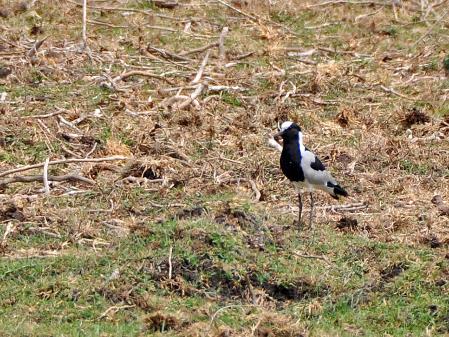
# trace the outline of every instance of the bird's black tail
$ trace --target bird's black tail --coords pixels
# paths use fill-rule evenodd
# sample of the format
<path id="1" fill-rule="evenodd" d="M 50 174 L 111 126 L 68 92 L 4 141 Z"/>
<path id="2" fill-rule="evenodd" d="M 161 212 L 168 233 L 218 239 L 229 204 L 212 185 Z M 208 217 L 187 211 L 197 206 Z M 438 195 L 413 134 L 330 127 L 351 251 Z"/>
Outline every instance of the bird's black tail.
<path id="1" fill-rule="evenodd" d="M 339 196 L 347 197 L 348 195 L 347 191 L 337 184 L 333 184 L 329 182 L 326 184 L 332 189 L 330 190 L 334 193 L 331 193 L 332 197 L 336 199 L 339 199 Z"/>

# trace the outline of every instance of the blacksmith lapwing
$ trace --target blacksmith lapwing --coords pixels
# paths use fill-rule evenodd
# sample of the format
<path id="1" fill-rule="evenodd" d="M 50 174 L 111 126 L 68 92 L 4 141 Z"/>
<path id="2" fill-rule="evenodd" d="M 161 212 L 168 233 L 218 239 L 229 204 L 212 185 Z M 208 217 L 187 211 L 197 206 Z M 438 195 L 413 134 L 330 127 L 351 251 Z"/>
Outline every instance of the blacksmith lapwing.
<path id="1" fill-rule="evenodd" d="M 330 194 L 334 199 L 339 199 L 339 196 L 348 196 L 348 194 L 337 182 L 328 171 L 316 155 L 304 146 L 303 141 L 303 136 L 300 128 L 297 124 L 287 121 L 282 124 L 278 133 L 272 137 L 276 138 L 282 137 L 283 141 L 283 145 L 280 160 L 280 165 L 283 173 L 294 185 L 298 193 L 299 209 L 299 226 L 301 223 L 302 207 L 301 190 L 304 189 L 310 192 L 311 207 L 310 212 L 309 227 L 312 223 L 314 201 L 312 191 L 316 189 L 324 191 Z"/>

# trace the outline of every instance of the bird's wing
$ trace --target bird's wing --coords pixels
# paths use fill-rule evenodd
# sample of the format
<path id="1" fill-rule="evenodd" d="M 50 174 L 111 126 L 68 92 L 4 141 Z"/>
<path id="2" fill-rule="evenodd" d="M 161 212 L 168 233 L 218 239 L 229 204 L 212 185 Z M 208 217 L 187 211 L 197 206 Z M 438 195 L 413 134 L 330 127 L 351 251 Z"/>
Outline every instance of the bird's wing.
<path id="1" fill-rule="evenodd" d="M 329 182 L 336 184 L 335 180 L 332 176 L 326 169 L 317 156 L 312 152 L 307 149 L 305 149 L 304 153 L 302 153 L 301 167 L 302 167 L 306 181 L 312 185 L 316 185 L 320 186 L 325 185 Z"/>

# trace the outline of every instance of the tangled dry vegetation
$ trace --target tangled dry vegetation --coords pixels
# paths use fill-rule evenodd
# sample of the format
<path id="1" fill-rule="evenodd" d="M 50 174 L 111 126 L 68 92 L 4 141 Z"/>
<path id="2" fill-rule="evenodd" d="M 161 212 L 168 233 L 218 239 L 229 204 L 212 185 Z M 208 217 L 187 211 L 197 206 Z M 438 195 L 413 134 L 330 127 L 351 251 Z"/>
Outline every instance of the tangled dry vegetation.
<path id="1" fill-rule="evenodd" d="M 327 269 L 334 252 L 323 248 L 331 234 L 341 250 L 338 240 L 357 245 L 359 239 L 404 246 L 414 249 L 433 249 L 436 259 L 443 258 L 449 243 L 449 145 L 449 86 L 447 60 L 449 49 L 449 18 L 446 1 L 253 1 L 249 0 L 185 1 L 88 1 L 86 41 L 82 37 L 82 3 L 74 1 L 37 1 L 0 3 L 0 189 L 1 251 L 4 261 L 18 261 L 24 258 L 58 258 L 94 255 L 116 258 L 136 254 L 136 260 L 123 262 L 116 275 L 92 262 L 106 280 L 94 290 L 42 288 L 37 296 L 46 300 L 70 290 L 70 298 L 94 293 L 105 301 L 94 321 L 132 320 L 137 309 L 149 314 L 143 320 L 144 334 L 153 331 L 198 335 L 293 336 L 313 334 L 314 330 L 293 312 L 279 310 L 279 303 L 303 299 L 300 310 L 307 318 L 320 316 L 332 293 L 344 293 L 341 285 L 329 285 L 314 278 L 290 279 L 289 287 L 259 276 L 268 266 L 259 261 L 236 267 L 225 251 L 243 249 L 256 260 L 259 251 L 283 252 L 322 265 L 316 275 Z M 268 146 L 267 139 L 281 121 L 295 120 L 303 127 L 306 144 L 317 153 L 351 194 L 344 204 L 337 204 L 320 194 L 316 222 L 317 234 L 298 233 L 288 225 L 294 217 L 294 194 L 278 168 L 278 151 Z M 137 293 L 135 289 L 147 277 L 158 284 L 156 288 L 168 297 L 200 296 L 204 302 L 190 304 L 202 319 L 184 317 L 179 308 L 165 311 L 167 300 L 151 298 L 152 289 Z M 367 267 L 378 279 L 357 288 L 362 302 L 366 292 L 382 292 L 386 284 L 410 266 L 392 260 L 385 265 Z M 209 289 L 221 289 L 221 296 L 243 300 L 213 311 L 218 301 Z M 125 266 L 137 271 L 143 279 L 108 285 L 127 272 Z M 244 311 L 248 324 L 218 318 L 229 309 L 238 318 Z M 339 333 L 359 334 L 363 329 L 352 322 Z M 216 249 L 220 267 L 204 257 L 209 249 Z M 230 245 L 222 229 L 244 241 Z M 146 259 L 148 248 L 160 252 L 154 259 Z M 182 252 L 202 257 L 193 264 Z M 24 267 L 5 269 L 2 279 Z M 332 327 L 320 326 L 318 336 L 332 331 Z M 153 236 L 151 243 L 129 241 Z M 359 256 L 361 260 L 374 258 L 366 251 Z M 343 279 L 344 269 L 334 274 Z M 307 240 L 315 241 L 309 246 L 302 246 Z M 300 272 L 294 268 L 283 273 Z"/>

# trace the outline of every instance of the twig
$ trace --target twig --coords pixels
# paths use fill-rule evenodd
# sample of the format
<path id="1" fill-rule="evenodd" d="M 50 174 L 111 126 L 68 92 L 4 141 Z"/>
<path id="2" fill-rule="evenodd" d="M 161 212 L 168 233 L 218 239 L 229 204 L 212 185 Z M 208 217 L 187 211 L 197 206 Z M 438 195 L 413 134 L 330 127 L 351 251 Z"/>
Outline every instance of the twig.
<path id="1" fill-rule="evenodd" d="M 148 25 L 147 25 L 144 27 L 151 29 L 167 31 L 172 32 L 178 32 L 178 30 L 172 28 L 160 26 Z"/>
<path id="2" fill-rule="evenodd" d="M 218 46 L 219 43 L 218 42 L 214 42 L 207 45 L 194 49 L 187 51 L 186 51 L 179 53 L 179 55 L 184 56 L 185 56 L 202 52 L 211 48 Z"/>
<path id="3" fill-rule="evenodd" d="M 83 48 L 86 49 L 87 47 L 87 0 L 83 0 L 82 17 L 82 30 Z"/>
<path id="4" fill-rule="evenodd" d="M 198 83 L 200 81 L 207 63 L 210 54 L 210 50 L 208 50 L 205 56 L 195 77 L 191 83 L 194 84 Z"/>
<path id="5" fill-rule="evenodd" d="M 394 89 L 390 87 L 386 87 L 382 85 L 380 85 L 380 88 L 384 91 L 388 93 L 390 93 L 400 97 L 408 100 L 415 101 L 416 99 L 410 97 L 405 95 L 398 92 Z"/>
<path id="6" fill-rule="evenodd" d="M 207 86 L 206 84 L 202 83 L 200 84 L 199 84 L 195 91 L 183 102 L 179 104 L 177 108 L 180 110 L 184 109 L 185 108 L 190 105 L 193 101 L 195 101 L 198 96 L 200 96 L 203 91 Z"/>
<path id="7" fill-rule="evenodd" d="M 43 174 L 43 182 L 45 191 L 46 192 L 44 193 L 48 195 L 50 193 L 50 189 L 48 179 L 48 173 L 49 157 L 47 157 L 44 163 Z"/>
<path id="8" fill-rule="evenodd" d="M 224 61 L 226 57 L 224 43 L 225 38 L 229 31 L 229 27 L 223 27 L 223 28 L 220 35 L 218 45 L 219 43 L 219 58 L 220 62 L 222 62 Z"/>
<path id="9" fill-rule="evenodd" d="M 243 92 L 248 90 L 247 88 L 236 86 L 216 85 L 208 85 L 207 90 L 210 92 L 232 91 L 239 92 Z M 164 94 L 170 94 L 171 92 L 178 91 L 181 89 L 194 89 L 198 86 L 190 85 L 188 86 L 178 87 L 166 88 L 162 88 L 158 90 L 159 93 Z"/>
<path id="10" fill-rule="evenodd" d="M 381 8 L 376 11 L 370 13 L 359 15 L 355 17 L 354 22 L 356 23 L 362 19 L 375 15 L 381 11 L 383 9 Z"/>
<path id="11" fill-rule="evenodd" d="M 304 29 L 311 30 L 315 30 L 327 27 L 334 25 L 337 25 L 341 23 L 337 22 L 329 22 L 320 25 L 312 26 L 304 26 Z"/>
<path id="12" fill-rule="evenodd" d="M 15 176 L 1 180 L 0 181 L 0 187 L 4 187 L 9 184 L 19 182 L 27 183 L 30 182 L 44 182 L 44 175 L 34 175 L 32 176 Z M 97 183 L 90 179 L 77 175 L 69 175 L 57 176 L 47 175 L 47 184 L 49 180 L 50 181 L 79 181 L 93 185 Z"/>
<path id="13" fill-rule="evenodd" d="M 58 115 L 64 112 L 65 111 L 62 110 L 58 111 L 51 113 L 39 115 L 35 115 L 25 116 L 19 117 L 22 119 L 36 118 L 38 119 L 47 118 Z"/>
<path id="14" fill-rule="evenodd" d="M 57 116 L 59 120 L 62 124 L 66 124 L 65 125 L 70 127 L 78 131 L 79 132 L 81 132 L 81 130 L 75 125 L 69 121 L 66 120 L 63 116 L 59 115 Z"/>
<path id="15" fill-rule="evenodd" d="M 171 279 L 172 277 L 172 258 L 173 246 L 170 246 L 169 251 L 168 261 L 169 267 L 168 275 L 168 279 Z"/>
<path id="16" fill-rule="evenodd" d="M 385 6 L 392 5 L 386 2 L 368 1 L 360 1 L 340 0 L 333 0 L 331 1 L 327 1 L 320 3 L 315 4 L 306 6 L 305 8 L 307 9 L 322 6 L 330 5 L 347 4 L 371 5 Z"/>
<path id="17" fill-rule="evenodd" d="M 161 106 L 165 108 L 170 107 L 175 107 L 177 102 L 183 101 L 181 102 L 186 102 L 190 100 L 190 96 L 182 95 L 176 95 L 171 97 L 170 97 L 163 100 L 160 104 Z M 193 100 L 189 103 L 191 103 L 196 106 L 195 107 L 199 109 L 200 107 L 200 105 L 198 101 L 197 100 Z"/>
<path id="18" fill-rule="evenodd" d="M 255 54 L 255 52 L 253 51 L 251 52 L 245 53 L 241 55 L 235 56 L 237 57 L 232 58 L 232 61 L 236 61 L 241 60 L 245 58 L 249 57 Z"/>
<path id="19" fill-rule="evenodd" d="M 135 305 L 123 305 L 121 306 L 113 306 L 109 308 L 100 315 L 99 320 L 104 318 L 105 317 L 110 313 L 108 312 L 114 311 L 114 313 L 115 313 L 120 310 L 124 309 L 131 308 L 135 307 Z"/>
<path id="20" fill-rule="evenodd" d="M 190 62 L 191 60 L 181 55 L 176 54 L 172 52 L 168 51 L 164 49 L 154 47 L 150 45 L 147 46 L 147 51 L 151 53 L 152 52 L 154 52 L 166 59 L 170 59 L 180 61 Z"/>
<path id="21" fill-rule="evenodd" d="M 304 258 L 319 259 L 324 261 L 329 264 L 331 264 L 330 263 L 327 257 L 318 255 L 312 255 L 304 254 L 297 252 L 293 252 L 294 255 L 300 257 Z"/>
<path id="22" fill-rule="evenodd" d="M 154 78 L 166 81 L 168 83 L 173 85 L 173 82 L 168 79 L 165 77 L 146 71 L 133 70 L 124 73 L 114 78 L 113 81 L 114 85 L 117 81 L 123 80 L 122 81 L 132 76 L 142 76 L 147 77 Z"/>
<path id="23" fill-rule="evenodd" d="M 256 201 L 260 201 L 261 195 L 260 191 L 259 191 L 255 182 L 251 179 L 248 180 L 248 181 L 250 184 L 252 189 L 255 194 L 255 197 Z"/>
<path id="24" fill-rule="evenodd" d="M 217 318 L 218 314 L 225 310 L 232 308 L 236 308 L 253 307 L 257 307 L 256 305 L 250 304 L 236 304 L 232 305 L 228 305 L 220 308 L 215 312 L 211 318 L 207 331 L 206 331 L 204 336 L 208 336 L 211 334 L 209 334 L 213 324 L 214 320 Z"/>
<path id="25" fill-rule="evenodd" d="M 88 23 L 92 24 L 101 25 L 99 26 L 104 26 L 112 28 L 116 28 L 127 29 L 130 27 L 128 26 L 122 26 L 111 24 L 109 23 L 96 20 L 87 20 Z M 83 39 L 84 41 L 84 36 Z M 83 28 L 84 30 L 84 27 Z"/>
<path id="26" fill-rule="evenodd" d="M 97 146 L 97 142 L 95 142 L 92 148 L 85 156 L 85 158 L 87 158 L 95 151 Z"/>
<path id="27" fill-rule="evenodd" d="M 356 211 L 364 209 L 365 209 L 369 206 L 365 203 L 361 202 L 357 203 L 340 205 L 330 205 L 317 207 L 317 209 L 329 210 L 337 212 L 340 211 L 348 211 L 348 212 L 352 211 Z"/>
<path id="28" fill-rule="evenodd" d="M 132 183 L 164 183 L 164 179 L 149 179 L 144 177 L 140 177 L 128 176 L 118 181 L 124 181 Z"/>
<path id="29" fill-rule="evenodd" d="M 64 164 L 70 163 L 91 162 L 113 161 L 122 160 L 126 160 L 130 158 L 122 156 L 111 156 L 113 157 L 95 158 L 73 158 L 61 160 L 51 161 L 47 164 L 51 165 Z M 41 163 L 37 164 L 31 165 L 17 168 L 2 172 L 0 172 L 0 177 L 6 176 L 14 173 L 21 172 L 37 168 L 43 167 L 45 163 Z"/>
<path id="30" fill-rule="evenodd" d="M 32 48 L 27 52 L 27 56 L 30 58 L 31 58 L 36 54 L 38 50 L 42 45 L 48 37 L 48 36 L 41 40 L 37 40 L 34 44 Z"/>

